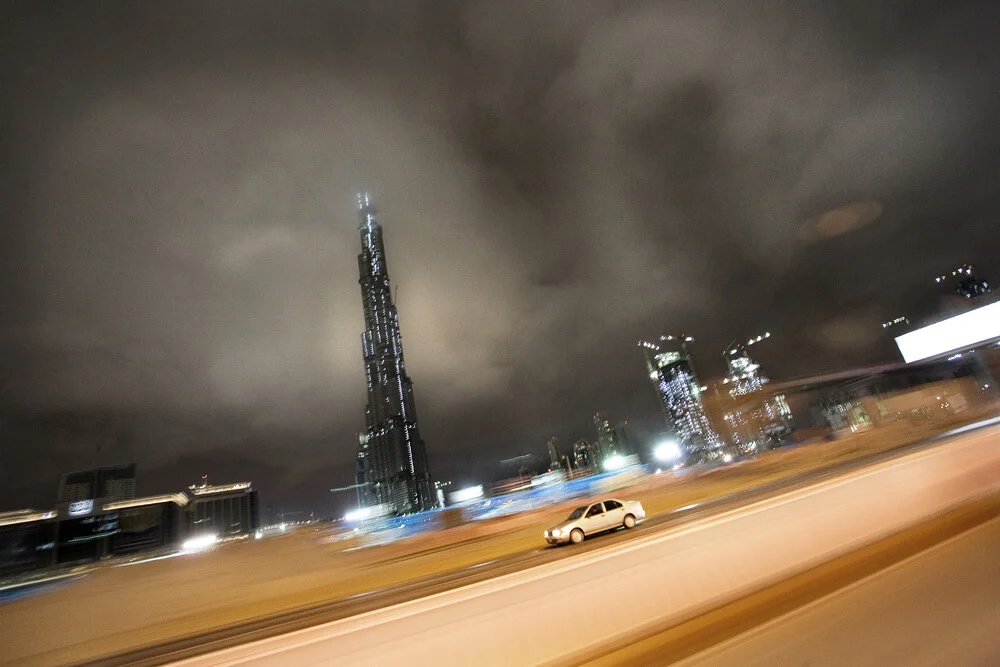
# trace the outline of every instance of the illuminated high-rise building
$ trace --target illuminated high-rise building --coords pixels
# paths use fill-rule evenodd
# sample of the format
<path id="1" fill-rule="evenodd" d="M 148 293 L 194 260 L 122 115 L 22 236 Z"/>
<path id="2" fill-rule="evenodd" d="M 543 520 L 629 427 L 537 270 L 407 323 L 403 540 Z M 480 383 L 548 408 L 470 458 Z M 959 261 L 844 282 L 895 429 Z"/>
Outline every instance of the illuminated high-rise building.
<path id="1" fill-rule="evenodd" d="M 640 340 L 639 346 L 643 351 L 649 376 L 655 387 L 669 426 L 689 457 L 697 459 L 713 459 L 720 456 L 723 443 L 710 424 L 701 397 L 701 389 L 686 348 L 686 343 L 691 341 L 690 337 L 680 336 L 680 351 L 664 351 L 660 345 Z M 660 341 L 674 340 L 674 337 L 663 336 Z"/>
<path id="2" fill-rule="evenodd" d="M 361 252 L 358 257 L 362 298 L 366 330 L 361 336 L 368 395 L 365 431 L 360 437 L 357 467 L 360 502 L 362 506 L 386 506 L 399 515 L 430 509 L 436 505 L 434 489 L 428 467 L 425 445 L 419 433 L 411 380 L 406 372 L 397 313 L 392 297 L 381 228 L 370 195 L 359 195 Z"/>
<path id="3" fill-rule="evenodd" d="M 792 414 L 784 395 L 771 396 L 758 401 L 753 400 L 753 395 L 761 391 L 770 380 L 759 365 L 750 357 L 748 348 L 770 337 L 770 332 L 749 340 L 746 345 L 736 344 L 725 353 L 729 374 L 722 382 L 728 386 L 730 397 L 738 403 L 736 408 L 726 413 L 725 417 L 736 444 L 748 454 L 766 448 L 770 444 L 778 444 L 786 438 L 792 429 Z"/>
<path id="4" fill-rule="evenodd" d="M 964 264 L 951 272 L 951 278 L 955 278 L 956 284 L 953 290 L 954 293 L 967 298 L 974 298 L 991 292 L 991 287 L 988 281 L 977 276 L 973 275 L 973 266 L 969 264 Z M 936 282 L 940 284 L 947 284 L 949 281 L 949 276 L 946 274 L 936 277 Z"/>

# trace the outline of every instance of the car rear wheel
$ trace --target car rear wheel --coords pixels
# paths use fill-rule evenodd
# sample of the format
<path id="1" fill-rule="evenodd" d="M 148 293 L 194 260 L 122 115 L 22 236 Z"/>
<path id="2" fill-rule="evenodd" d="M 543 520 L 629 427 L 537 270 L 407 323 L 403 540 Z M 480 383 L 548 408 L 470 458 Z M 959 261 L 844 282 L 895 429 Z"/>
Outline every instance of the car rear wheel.
<path id="1" fill-rule="evenodd" d="M 570 535 L 570 541 L 575 544 L 579 544 L 583 541 L 585 536 L 581 529 L 577 528 L 572 531 Z"/>
<path id="2" fill-rule="evenodd" d="M 636 518 L 631 514 L 624 516 L 623 525 L 627 530 L 633 528 L 636 524 Z"/>

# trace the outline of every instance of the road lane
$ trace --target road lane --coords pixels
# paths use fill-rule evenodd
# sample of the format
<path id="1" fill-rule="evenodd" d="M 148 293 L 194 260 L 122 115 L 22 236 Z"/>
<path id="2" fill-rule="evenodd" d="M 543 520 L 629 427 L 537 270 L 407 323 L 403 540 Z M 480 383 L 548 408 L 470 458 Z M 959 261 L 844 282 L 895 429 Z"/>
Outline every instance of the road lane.
<path id="1" fill-rule="evenodd" d="M 298 609 L 280 612 L 257 610 L 257 617 L 226 625 L 219 617 L 192 617 L 180 625 L 161 621 L 171 609 L 161 607 L 176 595 L 172 583 L 144 576 L 135 596 L 106 595 L 106 600 L 97 599 L 104 589 L 91 588 L 69 597 L 57 595 L 41 611 L 45 619 L 7 614 L 0 625 L 0 636 L 4 636 L 7 656 L 0 656 L 0 661 L 30 662 L 29 656 L 39 664 L 94 661 L 103 665 L 124 664 L 160 664 L 166 659 L 180 659 L 206 651 L 212 651 L 348 616 L 512 572 L 643 537 L 669 526 L 693 520 L 759 499 L 906 454 L 935 446 L 934 441 L 956 435 L 948 432 L 925 440 L 876 450 L 861 456 L 772 481 L 718 500 L 660 516 L 627 533 L 619 532 L 571 548 L 541 549 L 498 557 L 485 564 L 412 579 L 408 582 L 361 594 L 305 603 L 297 597 Z M 155 612 L 156 624 L 128 634 L 120 629 L 136 616 L 122 613 L 127 599 L 141 597 L 145 602 L 144 612 Z M 108 609 L 98 625 L 77 622 L 76 601 L 80 606 L 97 605 Z M 171 564 L 184 576 L 177 583 L 190 584 L 195 576 L 204 571 L 206 563 L 179 560 Z M 64 619 L 69 621 L 56 636 L 16 630 L 42 619 L 51 625 Z M 230 589 L 219 582 L 209 600 L 222 611 Z M 266 579 L 254 578 L 254 590 L 275 584 Z M 399 557 L 400 563 L 387 563 L 399 567 L 423 552 Z M 43 643 L 31 639 L 40 636 L 52 637 Z M 119 587 L 112 581 L 108 593 Z M 88 638 L 81 643 L 82 630 Z"/>
<path id="2" fill-rule="evenodd" d="M 891 665 L 926 667 L 941 665 L 1000 666 L 1000 518 L 987 523 L 860 582 L 718 646 L 675 664 L 684 667 L 720 667 L 738 665 L 746 667 L 851 665 L 857 667 Z"/>
<path id="3" fill-rule="evenodd" d="M 536 664 L 613 640 L 630 627 L 638 631 L 642 621 L 663 622 L 776 578 L 782 573 L 854 543 L 864 543 L 894 525 L 904 525 L 997 485 L 998 456 L 991 436 L 979 436 L 841 478 L 657 536 L 652 536 L 435 596 L 191 660 L 189 665 L 254 664 L 365 664 L 407 661 L 413 664 Z M 734 558 L 733 545 L 740 545 L 742 558 Z"/>
<path id="4" fill-rule="evenodd" d="M 859 470 L 878 462 L 932 445 L 933 440 L 848 461 L 823 469 L 779 480 L 645 519 L 630 531 L 620 530 L 592 538 L 579 545 L 546 546 L 539 534 L 539 548 L 461 569 L 446 572 L 403 584 L 372 591 L 272 617 L 264 617 L 238 626 L 197 633 L 168 642 L 135 648 L 127 652 L 103 656 L 88 663 L 104 667 L 157 665 L 321 624 L 446 591 L 470 584 L 604 548 L 711 516 L 814 484 L 852 470 Z M 397 560 L 406 560 L 414 555 L 406 555 Z"/>
<path id="5" fill-rule="evenodd" d="M 799 488 L 911 452 L 926 448 L 958 433 L 944 433 L 919 443 L 913 443 L 833 465 L 827 468 L 793 476 L 648 519 L 632 531 L 620 531 L 594 539 L 572 547 L 541 548 L 401 585 L 389 587 L 276 616 L 262 618 L 236 626 L 199 633 L 160 644 L 137 647 L 126 653 L 102 656 L 95 664 L 110 665 L 143 665 L 161 664 L 167 660 L 179 660 L 203 653 L 262 639 L 351 616 L 540 565 L 565 557 L 604 548 L 645 535 Z M 977 428 L 990 425 L 982 422 Z"/>

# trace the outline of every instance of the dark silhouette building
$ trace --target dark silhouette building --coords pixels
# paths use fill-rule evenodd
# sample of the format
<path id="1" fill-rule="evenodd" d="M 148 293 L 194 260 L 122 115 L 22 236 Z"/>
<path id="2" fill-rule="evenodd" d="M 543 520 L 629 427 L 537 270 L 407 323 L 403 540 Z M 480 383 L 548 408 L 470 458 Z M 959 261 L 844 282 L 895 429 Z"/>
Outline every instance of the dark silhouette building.
<path id="1" fill-rule="evenodd" d="M 602 463 L 607 457 L 611 455 L 613 442 L 612 428 L 605 414 L 598 412 L 593 415 L 593 422 L 596 432 L 597 438 L 595 442 L 599 463 Z"/>
<path id="2" fill-rule="evenodd" d="M 136 467 L 134 463 L 115 465 L 63 474 L 60 481 L 58 503 L 82 502 L 98 498 L 108 501 L 118 501 L 136 498 Z"/>
<path id="3" fill-rule="evenodd" d="M 561 457 L 559 451 L 559 440 L 557 436 L 553 435 L 547 442 L 547 450 L 549 457 L 551 469 L 556 469 L 562 467 Z"/>
<path id="4" fill-rule="evenodd" d="M 953 293 L 966 298 L 974 298 L 991 292 L 991 287 L 988 281 L 977 276 L 973 275 L 973 266 L 968 264 L 964 264 L 951 272 L 951 276 L 955 281 L 955 286 L 952 291 Z M 942 283 L 947 285 L 950 281 L 948 275 L 944 274 L 936 278 L 936 282 L 940 284 Z"/>
<path id="5" fill-rule="evenodd" d="M 386 506 L 399 515 L 431 509 L 436 506 L 435 494 L 428 468 L 425 445 L 419 433 L 411 379 L 406 373 L 396 307 L 393 302 L 381 228 L 369 194 L 359 195 L 361 251 L 358 257 L 362 298 L 366 330 L 361 336 L 368 395 L 365 431 L 362 435 L 357 460 L 359 502 L 363 507 Z"/>
<path id="6" fill-rule="evenodd" d="M 185 506 L 183 521 L 185 534 L 192 535 L 211 534 L 220 539 L 225 539 L 253 533 L 260 525 L 259 501 L 257 492 L 248 481 L 234 484 L 214 485 L 203 484 L 189 487 L 187 494 L 189 501 Z"/>

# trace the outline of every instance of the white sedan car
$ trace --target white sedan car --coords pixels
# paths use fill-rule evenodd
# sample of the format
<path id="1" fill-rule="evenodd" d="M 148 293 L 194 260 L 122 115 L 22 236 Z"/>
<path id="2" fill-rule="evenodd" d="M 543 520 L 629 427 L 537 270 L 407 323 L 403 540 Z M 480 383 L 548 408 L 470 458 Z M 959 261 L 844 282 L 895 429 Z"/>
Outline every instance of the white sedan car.
<path id="1" fill-rule="evenodd" d="M 633 528 L 637 522 L 645 517 L 645 512 L 640 501 L 609 499 L 576 508 L 563 522 L 544 532 L 544 537 L 549 544 L 579 543 L 591 535 L 623 527 L 627 529 Z"/>

